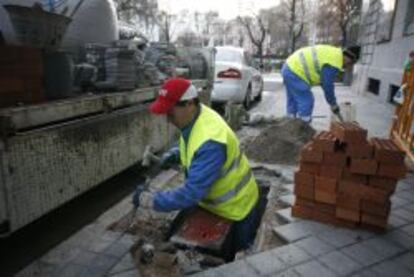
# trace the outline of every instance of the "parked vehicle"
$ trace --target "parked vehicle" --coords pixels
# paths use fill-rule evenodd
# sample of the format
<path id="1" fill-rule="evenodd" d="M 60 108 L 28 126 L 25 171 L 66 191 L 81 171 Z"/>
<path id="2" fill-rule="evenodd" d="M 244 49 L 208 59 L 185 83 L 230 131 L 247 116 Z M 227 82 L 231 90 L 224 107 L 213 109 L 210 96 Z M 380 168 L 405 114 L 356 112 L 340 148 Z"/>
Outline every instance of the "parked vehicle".
<path id="1" fill-rule="evenodd" d="M 253 67 L 254 61 L 250 55 L 241 48 L 231 47 L 216 47 L 215 72 L 214 81 L 214 85 L 211 99 L 213 104 L 222 104 L 230 101 L 234 103 L 242 103 L 247 110 L 251 105 L 252 101 L 257 100 L 261 100 L 263 88 L 263 79 L 261 73 L 257 69 Z"/>

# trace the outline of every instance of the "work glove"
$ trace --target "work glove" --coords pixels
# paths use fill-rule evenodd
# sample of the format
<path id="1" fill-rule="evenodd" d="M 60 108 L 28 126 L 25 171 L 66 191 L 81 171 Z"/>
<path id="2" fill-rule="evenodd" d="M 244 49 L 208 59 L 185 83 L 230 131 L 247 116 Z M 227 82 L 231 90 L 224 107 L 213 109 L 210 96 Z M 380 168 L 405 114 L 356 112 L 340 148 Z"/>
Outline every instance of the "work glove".
<path id="1" fill-rule="evenodd" d="M 178 163 L 179 149 L 178 147 L 173 147 L 168 151 L 163 154 L 160 161 L 160 166 L 162 169 L 166 169 L 170 168 L 177 163 Z"/>
<path id="2" fill-rule="evenodd" d="M 341 108 L 337 105 L 332 105 L 331 108 L 332 113 L 336 115 L 339 119 L 341 121 L 343 121 L 343 119 L 340 109 Z"/>

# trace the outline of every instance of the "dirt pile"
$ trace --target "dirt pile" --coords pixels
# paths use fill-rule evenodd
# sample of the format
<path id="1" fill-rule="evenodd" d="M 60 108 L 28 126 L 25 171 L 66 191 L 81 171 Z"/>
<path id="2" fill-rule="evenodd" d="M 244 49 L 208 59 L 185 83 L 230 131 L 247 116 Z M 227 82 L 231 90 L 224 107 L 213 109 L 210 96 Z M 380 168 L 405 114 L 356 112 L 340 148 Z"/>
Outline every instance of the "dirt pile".
<path id="1" fill-rule="evenodd" d="M 302 121 L 303 120 L 288 118 L 282 118 L 276 120 L 261 130 L 259 134 L 247 139 L 243 143 L 243 147 L 248 158 L 258 162 L 282 164 L 296 164 L 298 160 L 300 151 L 304 144 L 311 140 L 316 131 L 310 126 Z"/>

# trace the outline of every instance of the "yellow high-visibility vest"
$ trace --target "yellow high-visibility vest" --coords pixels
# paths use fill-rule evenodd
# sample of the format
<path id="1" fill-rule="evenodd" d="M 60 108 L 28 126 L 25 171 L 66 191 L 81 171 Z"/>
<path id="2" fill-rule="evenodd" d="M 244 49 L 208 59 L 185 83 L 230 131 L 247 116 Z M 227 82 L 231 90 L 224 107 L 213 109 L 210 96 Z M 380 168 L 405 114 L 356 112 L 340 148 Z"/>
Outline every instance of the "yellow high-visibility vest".
<path id="1" fill-rule="evenodd" d="M 226 160 L 221 170 L 221 176 L 213 184 L 207 196 L 198 203 L 199 206 L 221 217 L 236 221 L 244 219 L 252 209 L 258 200 L 258 187 L 247 158 L 240 150 L 239 146 L 239 142 L 235 134 L 222 118 L 222 117 L 205 105 L 201 105 L 201 110 L 199 115 L 194 124 L 189 136 L 187 144 L 184 141 L 183 137 L 180 138 L 180 155 L 181 163 L 185 170 L 189 171 L 194 154 L 206 141 L 213 140 L 226 146 Z"/>
<path id="2" fill-rule="evenodd" d="M 342 70 L 343 66 L 343 53 L 341 49 L 333 46 L 325 45 L 316 45 L 299 49 L 289 56 L 286 62 L 290 70 L 311 86 L 321 84 L 320 76 L 321 70 L 323 66 L 327 64 L 338 69 L 338 70 Z"/>

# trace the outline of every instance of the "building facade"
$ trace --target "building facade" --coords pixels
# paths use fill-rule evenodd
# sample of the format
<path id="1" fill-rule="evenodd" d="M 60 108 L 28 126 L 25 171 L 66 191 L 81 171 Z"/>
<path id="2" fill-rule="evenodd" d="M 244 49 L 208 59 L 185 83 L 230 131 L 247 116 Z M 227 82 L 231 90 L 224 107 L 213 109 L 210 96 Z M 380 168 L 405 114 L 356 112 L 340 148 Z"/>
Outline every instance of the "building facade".
<path id="1" fill-rule="evenodd" d="M 414 49 L 414 0 L 366 0 L 364 3 L 360 29 L 361 57 L 359 63 L 355 66 L 354 75 L 353 88 L 359 93 L 366 93 L 375 95 L 379 101 L 386 103 L 393 103 L 393 97 L 401 84 L 401 80 L 403 72 L 403 66 L 408 57 L 409 52 Z"/>

